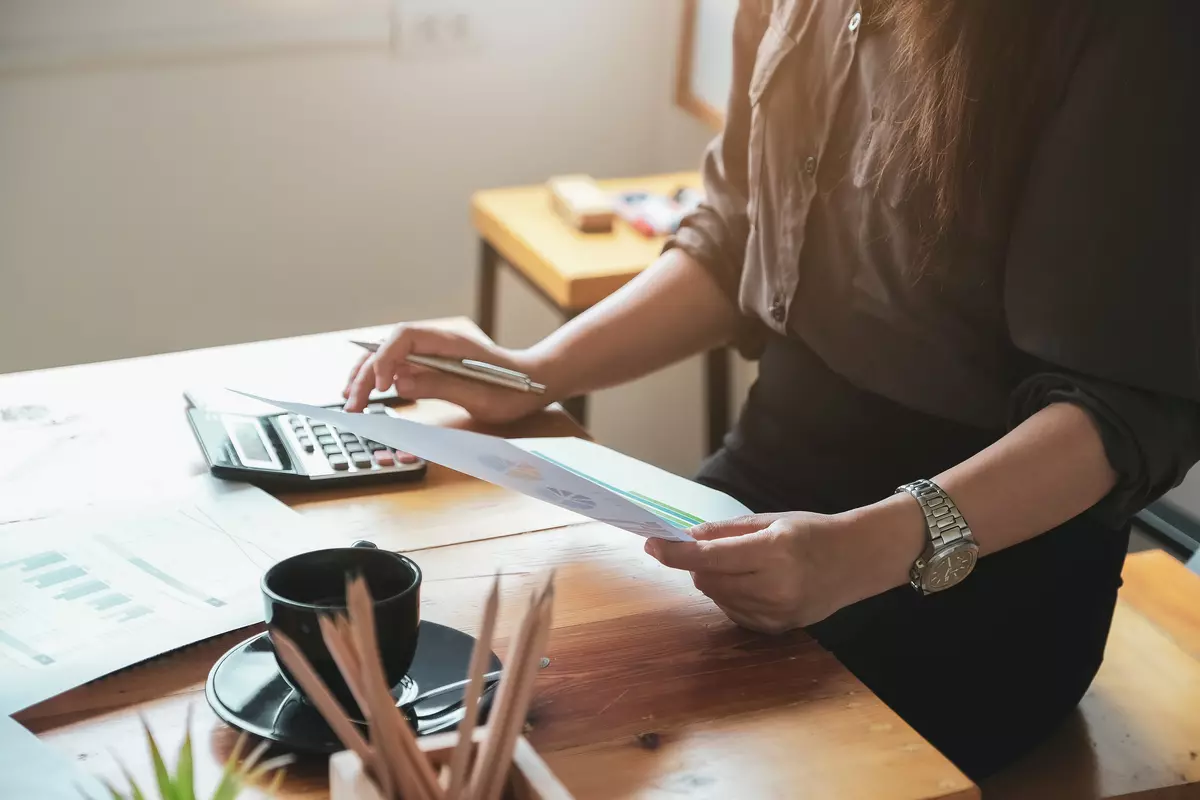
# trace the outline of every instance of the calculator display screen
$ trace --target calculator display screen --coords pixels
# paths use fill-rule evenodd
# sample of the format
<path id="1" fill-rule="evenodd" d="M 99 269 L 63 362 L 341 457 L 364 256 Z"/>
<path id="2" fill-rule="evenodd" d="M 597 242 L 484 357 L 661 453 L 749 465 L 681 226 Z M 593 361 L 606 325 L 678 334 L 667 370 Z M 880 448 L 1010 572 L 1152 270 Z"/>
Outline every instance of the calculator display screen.
<path id="1" fill-rule="evenodd" d="M 271 461 L 271 455 L 266 448 L 260 437 L 256 426 L 248 423 L 239 422 L 230 426 L 239 446 L 247 459 L 254 461 Z"/>

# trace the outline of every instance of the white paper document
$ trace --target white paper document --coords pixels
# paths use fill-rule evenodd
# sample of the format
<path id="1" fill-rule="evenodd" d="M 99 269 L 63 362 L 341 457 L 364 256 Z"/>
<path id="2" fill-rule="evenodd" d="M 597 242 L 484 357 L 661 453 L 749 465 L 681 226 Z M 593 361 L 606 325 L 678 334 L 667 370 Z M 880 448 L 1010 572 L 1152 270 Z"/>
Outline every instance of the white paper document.
<path id="1" fill-rule="evenodd" d="M 0 716 L 0 798 L 7 800 L 80 800 L 84 798 L 100 798 L 110 796 L 95 778 L 75 767 L 68 758 L 40 740 L 17 722 L 5 716 Z"/>
<path id="2" fill-rule="evenodd" d="M 104 675 L 186 645 L 261 621 L 264 611 L 260 588 L 261 574 L 280 559 L 305 551 L 348 544 L 320 537 L 303 517 L 259 489 L 202 476 L 184 494 L 149 505 L 116 509 L 92 508 L 83 512 L 0 526 L 0 715 L 7 715 Z"/>
<path id="3" fill-rule="evenodd" d="M 594 444 L 592 454 L 602 451 L 607 455 L 599 469 L 610 477 L 602 480 L 589 471 L 587 450 L 565 448 L 560 444 L 536 448 L 528 443 L 560 441 L 556 439 L 511 441 L 478 433 L 427 425 L 385 414 L 353 414 L 296 403 L 256 398 L 282 409 L 326 423 L 474 477 L 510 489 L 642 536 L 691 542 L 692 538 L 685 530 L 698 522 L 729 518 L 750 512 L 731 498 Z M 615 480 L 615 472 L 635 464 L 628 477 L 647 481 L 647 485 L 631 485 L 628 480 Z M 686 507 L 701 496 L 707 517 Z M 660 493 L 666 487 L 672 497 Z"/>
<path id="4" fill-rule="evenodd" d="M 508 440 L 514 445 L 546 461 L 552 462 L 582 476 L 608 490 L 624 496 L 674 524 L 689 527 L 706 522 L 731 519 L 753 513 L 738 501 L 723 493 L 587 440 L 574 437 L 520 439 Z"/>

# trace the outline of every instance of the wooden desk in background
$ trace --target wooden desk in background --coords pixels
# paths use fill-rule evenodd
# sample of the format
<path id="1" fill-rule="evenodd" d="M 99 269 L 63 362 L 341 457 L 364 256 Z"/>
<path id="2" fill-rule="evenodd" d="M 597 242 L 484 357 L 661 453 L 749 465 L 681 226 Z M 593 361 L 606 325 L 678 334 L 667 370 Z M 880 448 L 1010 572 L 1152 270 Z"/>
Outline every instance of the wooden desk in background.
<path id="1" fill-rule="evenodd" d="M 514 602 L 529 590 L 537 570 L 552 564 L 558 568 L 556 618 L 547 653 L 551 664 L 539 675 L 529 738 L 579 800 L 625 797 L 699 798 L 858 797 L 887 800 L 978 797 L 978 789 L 825 651 L 802 633 L 772 639 L 740 631 L 692 587 L 689 576 L 663 568 L 644 555 L 640 538 L 596 523 L 564 525 L 549 505 L 539 515 L 523 498 L 433 465 L 425 482 L 398 488 L 283 495 L 285 502 L 328 527 L 339 543 L 363 535 L 414 556 L 424 570 L 422 616 L 472 632 L 495 568 L 504 572 L 505 608 L 498 631 L 511 632 Z M 79 497 L 136 497 L 139 478 L 152 473 L 167 481 L 201 473 L 203 464 L 184 420 L 180 391 L 199 382 L 233 385 L 264 370 L 307 369 L 340 381 L 356 354 L 342 333 L 0 377 L 0 408 L 24 407 L 26 417 L 44 411 L 67 422 L 45 428 L 45 453 L 20 476 L 0 476 L 0 498 L 32 494 L 44 504 L 68 506 Z M 247 628 L 63 694 L 17 715 L 18 720 L 85 768 L 119 782 L 115 754 L 142 780 L 152 775 L 138 721 L 141 714 L 173 752 L 190 706 L 199 785 L 209 791 L 236 737 L 206 706 L 201 686 L 215 659 L 254 630 Z M 283 790 L 286 798 L 325 798 L 328 793 L 324 759 L 293 767 Z M 516 436 L 583 434 L 562 413 L 554 410 L 498 432 Z M 408 411 L 415 418 L 446 425 L 470 425 L 460 409 L 424 400 Z M 117 432 L 133 431 L 142 446 L 118 446 Z"/>
<path id="2" fill-rule="evenodd" d="M 529 186 L 479 191 L 472 198 L 472 222 L 480 238 L 480 256 L 477 322 L 487 335 L 495 335 L 497 268 L 505 263 L 567 321 L 600 302 L 648 267 L 660 255 L 666 237 L 646 238 L 618 218 L 611 233 L 587 234 L 572 229 L 553 212 L 545 186 Z M 705 383 L 708 452 L 718 449 L 729 426 L 731 381 L 728 349 L 721 348 L 706 354 Z M 670 195 L 682 187 L 701 188 L 699 173 L 691 172 L 598 182 L 607 191 L 647 191 Z M 563 405 L 581 424 L 586 425 L 586 398 L 574 398 Z"/>

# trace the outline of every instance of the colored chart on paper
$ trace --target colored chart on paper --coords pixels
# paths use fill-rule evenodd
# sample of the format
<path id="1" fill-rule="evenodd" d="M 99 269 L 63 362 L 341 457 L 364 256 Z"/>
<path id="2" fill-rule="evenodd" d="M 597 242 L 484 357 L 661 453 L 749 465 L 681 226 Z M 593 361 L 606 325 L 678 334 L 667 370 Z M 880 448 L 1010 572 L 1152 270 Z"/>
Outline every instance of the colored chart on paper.
<path id="1" fill-rule="evenodd" d="M 752 513 L 747 507 L 724 493 L 590 441 L 574 437 L 554 437 L 511 440 L 513 444 L 544 462 L 555 466 L 628 501 L 682 534 L 688 529 L 706 522 L 732 519 Z"/>
<path id="2" fill-rule="evenodd" d="M 197 641 L 260 621 L 263 613 L 259 583 L 263 573 L 279 559 L 333 543 L 297 513 L 259 489 L 200 476 L 177 496 L 165 497 L 148 506 L 99 506 L 76 512 L 0 526 L 0 704 L 0 716 L 10 714 L 98 677 Z"/>
<path id="3" fill-rule="evenodd" d="M 549 487 L 540 492 L 542 497 L 551 502 L 574 511 L 587 511 L 596 508 L 596 502 L 589 496 L 572 492 L 568 490 Z"/>
<path id="4" fill-rule="evenodd" d="M 536 450 L 530 450 L 531 453 L 579 476 L 626 498 L 678 529 L 684 529 L 703 524 L 706 520 L 641 493 L 622 489 L 564 463 L 560 462 L 543 452 Z"/>
<path id="5" fill-rule="evenodd" d="M 489 454 L 479 457 L 480 463 L 489 468 L 508 476 L 533 481 L 538 481 L 542 479 L 542 475 L 534 465 L 523 462 L 515 461 Z"/>

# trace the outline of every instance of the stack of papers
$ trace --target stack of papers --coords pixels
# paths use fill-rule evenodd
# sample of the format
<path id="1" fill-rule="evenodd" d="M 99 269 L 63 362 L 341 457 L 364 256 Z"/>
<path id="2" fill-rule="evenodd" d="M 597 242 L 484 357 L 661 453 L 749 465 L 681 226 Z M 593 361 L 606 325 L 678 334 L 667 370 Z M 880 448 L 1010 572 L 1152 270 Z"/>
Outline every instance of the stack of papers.
<path id="1" fill-rule="evenodd" d="M 94 679 L 189 644 L 262 621 L 264 610 L 260 587 L 260 576 L 277 561 L 295 554 L 342 543 L 320 537 L 301 516 L 256 487 L 203 477 L 194 481 L 182 495 L 142 506 L 92 510 L 0 526 L 0 715 L 8 715 Z"/>

